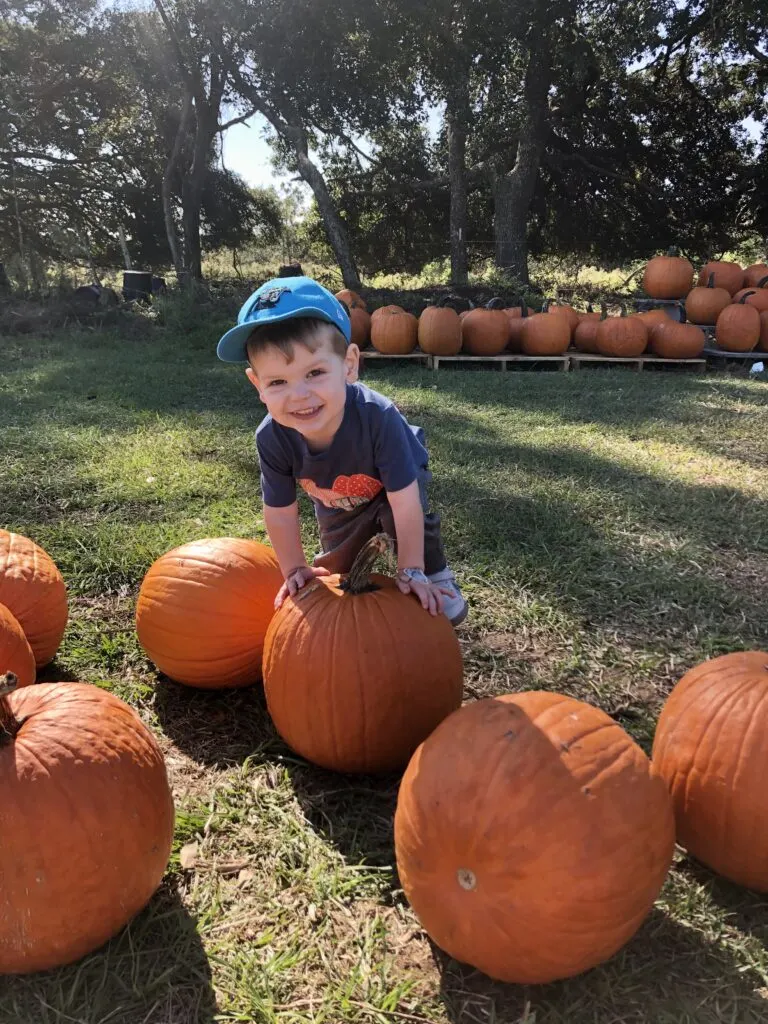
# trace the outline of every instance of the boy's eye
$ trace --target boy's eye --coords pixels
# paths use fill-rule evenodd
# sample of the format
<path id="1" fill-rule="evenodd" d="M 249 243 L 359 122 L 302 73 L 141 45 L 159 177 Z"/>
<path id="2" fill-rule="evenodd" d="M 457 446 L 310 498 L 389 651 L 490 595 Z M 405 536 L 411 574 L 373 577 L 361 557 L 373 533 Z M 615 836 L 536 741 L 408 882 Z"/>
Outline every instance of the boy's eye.
<path id="1" fill-rule="evenodd" d="M 325 369 L 317 368 L 310 371 L 307 376 L 309 377 L 313 377 L 325 374 Z"/>
<path id="2" fill-rule="evenodd" d="M 268 387 L 272 388 L 272 387 L 284 385 L 285 381 L 281 379 L 275 379 L 270 381 Z"/>

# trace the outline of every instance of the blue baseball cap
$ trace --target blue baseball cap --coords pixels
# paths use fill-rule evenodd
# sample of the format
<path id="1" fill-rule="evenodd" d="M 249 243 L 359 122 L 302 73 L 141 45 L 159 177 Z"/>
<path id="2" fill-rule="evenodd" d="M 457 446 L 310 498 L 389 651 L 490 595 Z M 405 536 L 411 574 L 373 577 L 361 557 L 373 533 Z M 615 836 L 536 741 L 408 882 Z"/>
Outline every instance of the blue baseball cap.
<path id="1" fill-rule="evenodd" d="M 237 325 L 225 333 L 220 339 L 217 346 L 217 355 L 222 361 L 236 363 L 247 362 L 246 342 L 253 330 L 262 325 L 300 317 L 314 317 L 326 321 L 339 329 L 349 345 L 351 338 L 351 325 L 349 317 L 343 306 L 335 296 L 311 278 L 305 277 L 274 278 L 266 282 L 249 297 L 238 312 Z"/>

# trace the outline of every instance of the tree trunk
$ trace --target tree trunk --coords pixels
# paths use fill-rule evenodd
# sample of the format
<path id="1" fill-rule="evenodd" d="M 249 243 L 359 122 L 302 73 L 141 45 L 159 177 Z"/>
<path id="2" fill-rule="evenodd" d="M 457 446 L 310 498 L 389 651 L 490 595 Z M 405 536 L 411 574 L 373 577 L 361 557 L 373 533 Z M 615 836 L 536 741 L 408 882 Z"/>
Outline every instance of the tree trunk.
<path id="1" fill-rule="evenodd" d="M 496 266 L 510 274 L 522 284 L 530 284 L 528 265 L 527 234 L 528 214 L 539 170 L 542 147 L 538 143 L 521 139 L 518 145 L 517 159 L 512 170 L 495 176 L 493 182 L 495 254 Z"/>
<path id="2" fill-rule="evenodd" d="M 181 110 L 179 123 L 172 151 L 166 164 L 161 190 L 165 230 L 172 261 L 179 285 L 183 286 L 185 282 L 184 266 L 180 241 L 173 210 L 173 187 L 189 128 L 189 120 L 192 109 L 192 98 L 188 92 Z"/>
<path id="3" fill-rule="evenodd" d="M 535 36 L 538 44 L 529 50 L 523 93 L 523 115 L 514 163 L 510 170 L 494 172 L 493 179 L 495 252 L 498 267 L 509 272 L 523 284 L 529 284 L 527 241 L 527 226 L 529 210 L 536 184 L 545 143 L 549 129 L 548 118 L 549 114 L 548 97 L 551 81 L 551 69 L 547 36 L 543 32 Z"/>
<path id="4" fill-rule="evenodd" d="M 329 242 L 333 250 L 342 273 L 344 287 L 356 290 L 361 287 L 359 272 L 353 256 L 346 227 L 330 195 L 322 173 L 310 158 L 305 140 L 293 140 L 299 172 L 313 191 Z M 304 135 L 303 131 L 292 129 L 292 134 Z"/>
<path id="5" fill-rule="evenodd" d="M 466 122 L 462 111 L 449 108 L 445 111 L 448 130 L 449 157 L 450 205 L 450 238 L 451 284 L 457 286 L 466 286 L 468 282 L 468 265 L 466 236 L 467 212 L 466 144 L 467 138 Z"/>

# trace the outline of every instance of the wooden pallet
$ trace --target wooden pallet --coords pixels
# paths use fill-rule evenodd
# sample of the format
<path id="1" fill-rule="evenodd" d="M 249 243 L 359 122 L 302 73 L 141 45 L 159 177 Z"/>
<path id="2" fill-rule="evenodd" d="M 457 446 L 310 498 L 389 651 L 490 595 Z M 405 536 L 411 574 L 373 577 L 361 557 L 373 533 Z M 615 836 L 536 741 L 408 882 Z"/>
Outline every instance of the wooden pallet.
<path id="1" fill-rule="evenodd" d="M 469 363 L 488 363 L 499 366 L 502 371 L 507 371 L 509 363 L 530 364 L 536 363 L 551 364 L 568 373 L 569 368 L 569 358 L 568 354 L 561 356 L 536 356 L 508 353 L 502 353 L 501 355 L 491 356 L 479 356 L 463 354 L 452 356 L 433 356 L 431 365 L 436 372 L 439 368 L 441 363 L 447 362 L 454 363 L 462 362 Z"/>
<path id="2" fill-rule="evenodd" d="M 616 357 L 585 353 L 570 353 L 571 370 L 579 370 L 583 364 L 607 364 L 632 365 L 639 373 L 647 366 L 656 366 L 679 365 L 690 368 L 698 372 L 704 372 L 706 368 L 706 362 L 705 358 L 686 359 L 664 358 L 653 355 L 644 355 L 637 357 Z"/>
<path id="3" fill-rule="evenodd" d="M 400 360 L 417 361 L 427 366 L 431 366 L 431 361 L 432 357 L 427 353 L 420 350 L 401 355 L 394 355 L 366 349 L 360 352 L 360 369 L 364 368 L 364 363 L 368 360 Z"/>

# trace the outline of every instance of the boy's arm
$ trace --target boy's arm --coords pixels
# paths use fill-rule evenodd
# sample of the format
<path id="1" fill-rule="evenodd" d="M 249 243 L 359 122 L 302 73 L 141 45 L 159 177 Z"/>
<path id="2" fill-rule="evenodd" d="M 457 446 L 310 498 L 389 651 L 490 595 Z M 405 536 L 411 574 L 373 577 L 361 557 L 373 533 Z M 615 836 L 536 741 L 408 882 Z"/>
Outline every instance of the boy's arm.
<path id="1" fill-rule="evenodd" d="M 387 498 L 391 507 L 395 526 L 398 554 L 398 573 L 407 568 L 424 570 L 424 512 L 421 504 L 418 481 L 414 481 L 402 490 L 387 492 Z M 397 584 L 402 593 L 414 593 L 424 608 L 434 615 L 442 612 L 444 595 L 449 593 L 439 586 L 428 581 L 424 583 L 398 575 Z"/>
<path id="2" fill-rule="evenodd" d="M 317 576 L 329 575 L 328 569 L 308 566 L 301 542 L 299 522 L 298 505 L 295 501 L 292 505 L 282 507 L 264 506 L 264 519 L 269 537 L 276 554 L 285 582 L 278 592 L 275 599 L 275 609 L 280 608 L 288 595 L 293 596 L 310 580 Z"/>
<path id="3" fill-rule="evenodd" d="M 424 515 L 419 492 L 418 481 L 414 481 L 402 490 L 387 493 L 387 498 L 391 507 L 397 536 L 398 562 L 398 571 L 407 568 L 415 568 L 424 569 Z"/>

